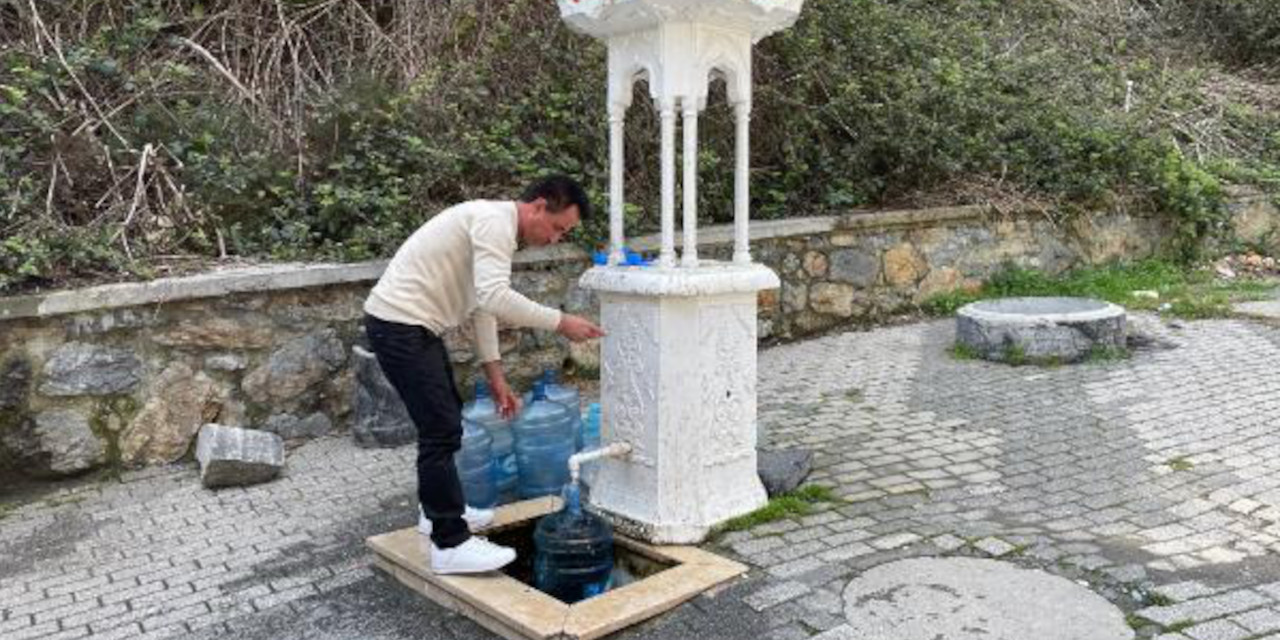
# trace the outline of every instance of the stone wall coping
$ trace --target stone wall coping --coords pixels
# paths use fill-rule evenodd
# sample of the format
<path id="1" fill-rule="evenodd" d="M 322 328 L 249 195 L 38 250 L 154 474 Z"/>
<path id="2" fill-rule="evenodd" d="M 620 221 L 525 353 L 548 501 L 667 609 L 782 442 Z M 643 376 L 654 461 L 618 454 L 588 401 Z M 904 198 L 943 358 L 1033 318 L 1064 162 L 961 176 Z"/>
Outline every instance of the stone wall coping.
<path id="1" fill-rule="evenodd" d="M 45 318 L 68 314 L 136 306 L 153 305 L 239 293 L 275 291 L 376 281 L 389 261 L 377 260 L 357 263 L 279 263 L 219 268 L 202 274 L 162 278 L 146 282 L 120 283 L 46 293 L 0 298 L 0 321 L 28 318 Z M 944 225 L 983 219 L 995 212 L 990 207 L 973 205 L 909 210 L 860 211 L 839 215 L 751 221 L 750 239 L 758 240 L 846 231 L 866 231 L 908 226 Z M 589 262 L 589 254 L 578 246 L 558 245 L 520 250 L 514 260 L 515 265 L 531 268 L 547 267 L 564 262 Z M 733 225 L 725 224 L 699 228 L 699 246 L 709 246 L 733 244 Z M 656 251 L 660 246 L 660 235 L 654 234 L 629 239 L 628 246 L 637 251 Z M 1235 199 L 1246 202 L 1265 195 L 1252 190 L 1238 189 L 1230 193 Z"/>

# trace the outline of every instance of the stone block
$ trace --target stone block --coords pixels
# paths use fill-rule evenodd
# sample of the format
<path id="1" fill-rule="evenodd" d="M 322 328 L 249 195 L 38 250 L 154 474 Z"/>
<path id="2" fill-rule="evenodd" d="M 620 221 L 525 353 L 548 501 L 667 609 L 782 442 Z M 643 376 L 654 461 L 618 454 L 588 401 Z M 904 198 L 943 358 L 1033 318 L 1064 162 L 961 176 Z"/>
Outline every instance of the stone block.
<path id="1" fill-rule="evenodd" d="M 373 353 L 359 346 L 353 346 L 353 353 L 356 381 L 354 393 L 352 433 L 356 443 L 362 447 L 395 447 L 414 442 L 417 436 L 417 431 L 398 393 L 386 379 Z"/>
<path id="2" fill-rule="evenodd" d="M 828 259 L 824 254 L 815 251 L 811 251 L 804 254 L 803 263 L 805 272 L 811 277 L 820 278 L 826 275 L 828 268 Z"/>
<path id="3" fill-rule="evenodd" d="M 15 409 L 25 404 L 33 368 L 27 360 L 20 358 L 14 358 L 7 361 L 0 369 L 0 410 L 8 410 Z"/>
<path id="4" fill-rule="evenodd" d="M 854 296 L 854 288 L 845 284 L 823 283 L 812 284 L 809 297 L 812 309 L 820 313 L 830 314 L 845 318 L 851 317 L 854 312 L 853 300 Z"/>
<path id="5" fill-rule="evenodd" d="M 267 362 L 247 375 L 242 384 L 244 392 L 255 402 L 286 401 L 299 397 L 308 389 L 328 379 L 346 363 L 346 357 L 342 342 L 333 328 L 326 328 L 287 342 L 271 354 Z"/>
<path id="6" fill-rule="evenodd" d="M 788 282 L 783 284 L 782 290 L 782 301 L 783 311 L 788 312 L 793 312 L 800 311 L 806 308 L 808 299 L 808 291 L 807 286 L 803 283 L 798 283 Z"/>
<path id="7" fill-rule="evenodd" d="M 270 480 L 280 473 L 284 463 L 283 440 L 275 434 L 259 431 L 224 426 L 210 423 L 201 428 L 197 441 L 196 456 L 201 468 L 201 483 L 208 488 L 251 485 Z"/>
<path id="8" fill-rule="evenodd" d="M 77 342 L 69 342 L 56 349 L 43 368 L 44 381 L 39 389 L 41 393 L 48 396 L 108 395 L 131 392 L 137 388 L 141 380 L 142 364 L 137 355 L 128 350 Z"/>
<path id="9" fill-rule="evenodd" d="M 38 476 L 60 476 L 76 474 L 96 467 L 104 462 L 106 450 L 103 443 L 92 431 L 86 417 L 75 410 L 54 408 L 38 413 L 30 420 L 21 426 L 3 433 L 3 445 L 15 455 L 27 473 Z"/>
<path id="10" fill-rule="evenodd" d="M 186 454 L 201 425 L 218 415 L 223 394 L 214 381 L 201 372 L 196 372 L 183 362 L 175 361 L 157 376 L 152 386 L 150 396 L 138 414 L 128 426 L 120 438 L 120 449 L 123 462 L 130 465 L 172 463 Z"/>
<path id="11" fill-rule="evenodd" d="M 279 435 L 282 439 L 314 438 L 328 434 L 332 427 L 332 421 L 323 413 L 317 412 L 302 418 L 287 413 L 270 416 L 263 427 L 265 431 Z"/>
<path id="12" fill-rule="evenodd" d="M 848 283 L 858 287 L 871 287 L 877 282 L 880 271 L 880 261 L 876 253 L 858 248 L 851 248 L 832 251 L 829 260 L 829 278 L 833 281 Z"/>
<path id="13" fill-rule="evenodd" d="M 807 450 L 762 450 L 757 453 L 758 473 L 769 497 L 771 498 L 796 489 L 811 472 L 814 452 Z"/>
<path id="14" fill-rule="evenodd" d="M 885 278 L 888 284 L 898 287 L 907 287 L 915 285 L 928 269 L 927 263 L 914 246 L 909 243 L 903 243 L 888 250 L 884 256 L 884 268 Z"/>

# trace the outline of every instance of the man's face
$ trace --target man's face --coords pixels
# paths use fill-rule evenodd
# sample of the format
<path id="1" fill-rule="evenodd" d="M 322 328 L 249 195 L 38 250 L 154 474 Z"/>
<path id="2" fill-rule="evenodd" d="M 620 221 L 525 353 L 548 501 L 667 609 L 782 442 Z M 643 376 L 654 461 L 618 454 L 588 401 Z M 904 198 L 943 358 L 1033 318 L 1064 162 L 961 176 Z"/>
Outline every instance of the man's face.
<path id="1" fill-rule="evenodd" d="M 558 242 L 579 223 L 580 213 L 577 205 L 571 205 L 557 212 L 551 212 L 547 207 L 547 202 L 541 198 L 533 202 L 534 211 L 526 240 L 530 245 L 539 246 L 554 244 Z"/>

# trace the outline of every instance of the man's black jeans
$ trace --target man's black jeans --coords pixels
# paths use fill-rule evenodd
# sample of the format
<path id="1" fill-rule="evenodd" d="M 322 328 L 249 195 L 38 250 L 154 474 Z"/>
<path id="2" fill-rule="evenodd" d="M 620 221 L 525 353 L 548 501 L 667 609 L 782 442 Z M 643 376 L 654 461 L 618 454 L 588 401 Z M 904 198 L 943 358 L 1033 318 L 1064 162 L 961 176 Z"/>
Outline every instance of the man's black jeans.
<path id="1" fill-rule="evenodd" d="M 440 548 L 454 547 L 466 541 L 471 535 L 462 517 L 465 507 L 464 494 L 453 456 L 461 445 L 461 399 L 456 389 L 452 367 L 444 344 L 440 338 L 424 327 L 385 321 L 366 314 L 365 325 L 370 344 L 387 379 L 400 395 L 418 432 L 418 496 L 425 515 L 433 524 L 432 541 Z"/>

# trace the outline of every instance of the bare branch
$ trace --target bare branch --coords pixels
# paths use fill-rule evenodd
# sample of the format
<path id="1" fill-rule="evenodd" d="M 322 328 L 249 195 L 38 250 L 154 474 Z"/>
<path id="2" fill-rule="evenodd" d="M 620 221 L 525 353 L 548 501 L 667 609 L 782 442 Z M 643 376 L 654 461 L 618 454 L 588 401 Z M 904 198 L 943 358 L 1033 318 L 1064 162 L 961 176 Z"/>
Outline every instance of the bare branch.
<path id="1" fill-rule="evenodd" d="M 200 55 L 207 61 L 243 95 L 245 99 L 256 106 L 259 104 L 257 98 L 253 93 L 241 83 L 239 79 L 210 52 L 205 48 L 197 43 L 185 37 L 177 37 L 176 41 L 191 49 Z"/>

